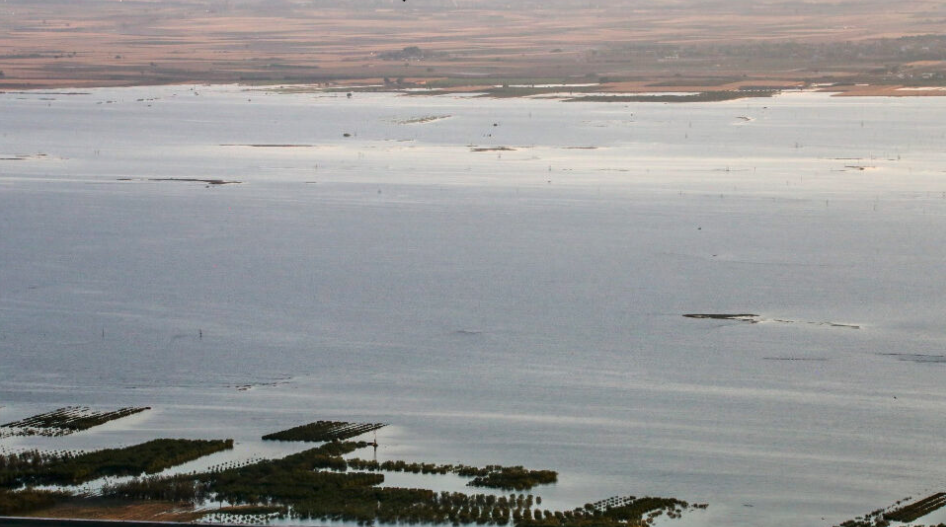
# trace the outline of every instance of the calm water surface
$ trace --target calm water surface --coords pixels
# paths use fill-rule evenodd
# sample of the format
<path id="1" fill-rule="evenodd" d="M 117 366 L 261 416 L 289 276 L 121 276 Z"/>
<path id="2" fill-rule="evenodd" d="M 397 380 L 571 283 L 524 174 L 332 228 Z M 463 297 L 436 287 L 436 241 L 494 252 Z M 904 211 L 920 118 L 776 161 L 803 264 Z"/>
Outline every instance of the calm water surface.
<path id="1" fill-rule="evenodd" d="M 521 464 L 560 471 L 560 484 L 537 490 L 547 508 L 569 508 L 614 495 L 661 495 L 711 505 L 669 525 L 831 525 L 907 497 L 944 490 L 946 407 L 944 315 L 946 311 L 946 98 L 836 98 L 814 93 L 711 104 L 607 104 L 374 94 L 277 93 L 238 87 L 176 86 L 0 95 L 0 422 L 73 404 L 103 407 L 150 405 L 153 411 L 63 439 L 2 439 L 2 449 L 120 446 L 156 437 L 235 438 L 237 450 L 202 463 L 284 453 L 289 448 L 263 445 L 259 435 L 321 418 L 384 421 L 377 458 L 472 464 Z M 684 313 L 755 313 L 760 323 L 683 318 Z M 214 186 L 174 178 L 241 181 Z"/>

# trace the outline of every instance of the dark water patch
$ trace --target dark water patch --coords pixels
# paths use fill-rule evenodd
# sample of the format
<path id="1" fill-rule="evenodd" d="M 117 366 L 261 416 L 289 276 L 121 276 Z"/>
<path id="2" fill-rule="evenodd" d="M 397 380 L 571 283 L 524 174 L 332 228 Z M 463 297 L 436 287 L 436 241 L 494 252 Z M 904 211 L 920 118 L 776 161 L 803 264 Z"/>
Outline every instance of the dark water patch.
<path id="1" fill-rule="evenodd" d="M 881 353 L 878 355 L 893 357 L 900 361 L 919 363 L 925 364 L 930 363 L 942 363 L 946 364 L 946 355 L 919 354 L 897 353 Z"/>
<path id="2" fill-rule="evenodd" d="M 831 327 L 853 329 L 860 329 L 861 325 L 831 322 L 803 321 L 777 318 L 771 319 L 767 319 L 755 314 L 729 314 L 701 313 L 683 314 L 684 317 L 702 319 L 727 320 L 739 321 L 752 323 L 769 322 L 774 322 L 784 324 L 802 324 Z"/>
<path id="3" fill-rule="evenodd" d="M 239 391 L 248 391 L 260 387 L 279 387 L 291 381 L 291 377 L 285 377 L 273 381 L 228 385 L 229 388 L 234 388 Z"/>
<path id="4" fill-rule="evenodd" d="M 44 158 L 49 156 L 44 153 L 37 153 L 39 154 L 25 155 L 20 154 L 12 155 L 0 156 L 0 161 L 21 161 L 33 159 L 39 159 Z"/>
<path id="5" fill-rule="evenodd" d="M 231 180 L 213 179 L 183 178 L 149 178 L 145 179 L 139 178 L 117 178 L 118 181 L 140 181 L 163 182 L 191 182 L 204 183 L 208 185 L 216 185 L 214 186 L 233 184 L 241 184 L 242 181 Z"/>
<path id="6" fill-rule="evenodd" d="M 733 314 L 693 313 L 691 314 L 685 314 L 682 316 L 689 318 L 723 320 L 729 320 L 742 321 L 752 323 L 759 323 L 759 315 L 753 314 Z"/>
<path id="7" fill-rule="evenodd" d="M 470 152 L 484 152 L 505 151 L 516 151 L 516 149 L 511 147 L 503 146 L 497 147 L 472 147 Z"/>
<path id="8" fill-rule="evenodd" d="M 763 360 L 771 361 L 802 362 L 825 362 L 829 360 L 827 358 L 809 357 L 764 357 Z"/>

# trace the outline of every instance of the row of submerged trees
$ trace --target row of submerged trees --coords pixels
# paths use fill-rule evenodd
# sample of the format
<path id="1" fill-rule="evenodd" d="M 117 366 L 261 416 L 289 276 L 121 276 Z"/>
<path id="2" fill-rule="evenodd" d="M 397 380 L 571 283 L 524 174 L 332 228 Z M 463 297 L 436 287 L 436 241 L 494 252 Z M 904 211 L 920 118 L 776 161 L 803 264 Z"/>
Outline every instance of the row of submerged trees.
<path id="1" fill-rule="evenodd" d="M 130 447 L 81 453 L 64 452 L 60 453 L 44 453 L 33 451 L 0 456 L 0 487 L 14 488 L 22 486 L 45 485 L 75 485 L 108 476 L 138 476 L 142 474 L 153 474 L 163 470 L 219 451 L 233 449 L 233 440 L 204 440 L 158 439 Z"/>
<path id="2" fill-rule="evenodd" d="M 364 442 L 333 442 L 280 459 L 259 461 L 253 464 L 197 474 L 144 478 L 106 488 L 104 496 L 139 500 L 148 499 L 195 502 L 224 501 L 237 504 L 284 507 L 281 515 L 301 519 L 328 521 L 347 521 L 367 525 L 375 523 L 390 524 L 514 525 L 522 527 L 554 526 L 565 527 L 621 527 L 647 525 L 656 515 L 666 511 L 672 513 L 687 504 L 676 500 L 645 498 L 628 502 L 624 507 L 602 511 L 591 507 L 565 511 L 550 511 L 531 508 L 541 503 L 539 498 L 517 494 L 503 496 L 441 492 L 425 489 L 378 487 L 385 480 L 382 474 L 356 471 L 368 462 L 346 463 L 342 456 L 369 445 Z M 469 467 L 465 474 L 502 472 L 502 467 L 492 466 L 481 469 Z"/>
<path id="3" fill-rule="evenodd" d="M 473 478 L 469 485 L 476 487 L 482 487 L 521 491 L 529 490 L 538 485 L 557 483 L 557 472 L 549 470 L 530 470 L 520 466 L 507 467 L 496 465 L 489 465 L 483 468 L 471 466 L 446 464 L 442 465 L 426 463 L 410 463 L 398 460 L 379 462 L 372 460 L 352 459 L 347 461 L 348 467 L 355 470 L 376 471 L 405 472 L 425 474 L 444 474 L 453 473 L 459 476 Z"/>
<path id="4" fill-rule="evenodd" d="M 113 420 L 149 410 L 151 407 L 127 407 L 112 411 L 95 411 L 87 407 L 77 406 L 71 406 L 40 414 L 17 421 L 0 425 L 4 435 L 13 435 L 30 436 L 34 435 L 47 436 L 61 436 L 95 427 Z"/>
<path id="5" fill-rule="evenodd" d="M 65 496 L 33 490 L 29 486 L 44 484 L 74 485 L 102 477 L 153 474 L 120 483 L 105 484 L 101 493 L 105 498 L 140 501 L 157 500 L 183 503 L 227 502 L 243 506 L 241 514 L 265 514 L 302 519 L 348 521 L 365 525 L 377 523 L 392 524 L 513 525 L 520 527 L 634 527 L 648 525 L 660 514 L 678 515 L 687 504 L 678 500 L 658 498 L 628 498 L 610 508 L 591 505 L 568 511 L 550 511 L 532 507 L 540 505 L 542 499 L 521 493 L 504 496 L 442 492 L 425 489 L 378 487 L 384 480 L 383 471 L 441 474 L 451 473 L 471 479 L 470 485 L 520 491 L 557 481 L 557 472 L 493 465 L 482 467 L 389 461 L 344 460 L 343 456 L 375 443 L 342 441 L 337 438 L 383 425 L 322 421 L 280 433 L 297 438 L 330 437 L 326 444 L 282 458 L 218 466 L 201 473 L 153 476 L 163 469 L 232 447 L 234 442 L 161 439 L 126 448 L 83 453 L 69 452 L 44 453 L 33 451 L 0 456 L 0 514 L 45 507 Z M 25 485 L 26 491 L 10 492 Z"/>
<path id="6" fill-rule="evenodd" d="M 265 435 L 261 439 L 268 440 L 316 442 L 343 441 L 385 427 L 385 423 L 355 423 L 336 421 L 319 421 L 299 426 L 287 430 Z"/>

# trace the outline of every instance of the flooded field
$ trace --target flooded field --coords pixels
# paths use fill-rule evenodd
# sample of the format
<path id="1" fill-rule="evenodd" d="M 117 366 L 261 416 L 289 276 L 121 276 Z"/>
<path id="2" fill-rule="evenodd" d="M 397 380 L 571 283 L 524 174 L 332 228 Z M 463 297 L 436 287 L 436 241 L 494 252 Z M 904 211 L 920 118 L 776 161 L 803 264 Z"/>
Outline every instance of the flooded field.
<path id="1" fill-rule="evenodd" d="M 533 490 L 550 510 L 571 508 L 613 496 L 665 496 L 709 505 L 667 525 L 833 525 L 903 499 L 945 490 L 946 340 L 941 324 L 946 308 L 946 99 L 837 98 L 807 93 L 712 103 L 566 103 L 555 100 L 276 92 L 232 86 L 175 86 L 0 95 L 0 425 L 67 407 L 151 409 L 68 436 L 2 436 L 0 450 L 121 447 L 158 438 L 235 439 L 234 448 L 179 467 L 183 470 L 299 452 L 303 445 L 262 442 L 261 436 L 319 420 L 387 423 L 377 432 L 377 459 L 473 465 L 503 464 L 558 471 L 558 483 Z M 420 475 L 391 473 L 388 484 L 419 485 Z M 449 474 L 439 477 L 448 491 L 464 485 Z M 946 522 L 943 509 L 915 523 Z"/>

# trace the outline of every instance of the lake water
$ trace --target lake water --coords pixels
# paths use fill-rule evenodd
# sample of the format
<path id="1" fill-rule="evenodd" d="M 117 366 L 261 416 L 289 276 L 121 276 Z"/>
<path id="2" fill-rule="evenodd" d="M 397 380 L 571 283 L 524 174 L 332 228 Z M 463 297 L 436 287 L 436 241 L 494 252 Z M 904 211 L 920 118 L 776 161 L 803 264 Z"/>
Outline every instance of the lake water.
<path id="1" fill-rule="evenodd" d="M 2 449 L 122 446 L 160 436 L 237 439 L 237 450 L 202 462 L 279 454 L 297 446 L 264 446 L 259 435 L 323 418 L 391 423 L 378 433 L 378 458 L 473 464 L 517 464 L 560 471 L 559 484 L 537 490 L 547 508 L 568 508 L 615 495 L 658 495 L 711 504 L 668 525 L 832 525 L 909 496 L 922 497 L 946 488 L 946 348 L 946 135 L 944 98 L 839 98 L 809 93 L 709 104 L 575 103 L 547 100 L 276 92 L 232 86 L 176 86 L 0 94 L 0 423 L 74 403 L 100 408 L 148 404 L 152 411 L 62 439 L 3 438 Z M 685 313 L 754 313 L 761 323 L 683 318 Z M 227 186 L 157 179 L 239 180 Z"/>

